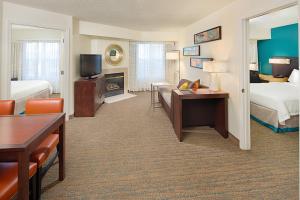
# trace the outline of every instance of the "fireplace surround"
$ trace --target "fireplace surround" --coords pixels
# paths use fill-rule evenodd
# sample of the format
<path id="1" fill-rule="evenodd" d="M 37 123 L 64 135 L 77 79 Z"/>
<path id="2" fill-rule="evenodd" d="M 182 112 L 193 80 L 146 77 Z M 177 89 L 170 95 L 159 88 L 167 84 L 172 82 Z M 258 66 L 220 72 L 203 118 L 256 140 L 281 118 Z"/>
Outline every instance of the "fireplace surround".
<path id="1" fill-rule="evenodd" d="M 124 94 L 124 74 L 123 72 L 121 73 L 117 73 L 105 74 L 105 80 L 106 78 L 105 85 L 105 97 L 109 97 L 118 95 L 123 94 Z"/>

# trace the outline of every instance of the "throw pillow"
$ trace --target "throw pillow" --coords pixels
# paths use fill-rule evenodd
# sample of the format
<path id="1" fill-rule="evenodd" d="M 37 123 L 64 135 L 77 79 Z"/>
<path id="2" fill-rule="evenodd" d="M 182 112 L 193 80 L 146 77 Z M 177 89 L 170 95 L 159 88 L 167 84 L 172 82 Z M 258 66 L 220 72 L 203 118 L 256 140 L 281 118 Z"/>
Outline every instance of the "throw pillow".
<path id="1" fill-rule="evenodd" d="M 289 82 L 293 83 L 298 84 L 298 83 L 300 80 L 299 74 L 299 70 L 295 69 L 294 69 L 291 74 L 288 80 Z"/>
<path id="2" fill-rule="evenodd" d="M 200 79 L 199 79 L 195 81 L 190 83 L 189 85 L 189 89 L 196 89 L 200 88 Z"/>
<path id="3" fill-rule="evenodd" d="M 178 90 L 181 86 L 187 82 L 189 84 L 192 82 L 186 79 L 181 79 L 178 84 L 177 86 Z"/>
<path id="4" fill-rule="evenodd" d="M 181 90 L 185 90 L 189 89 L 189 82 L 186 81 L 186 82 L 182 84 L 179 88 Z"/>
<path id="5" fill-rule="evenodd" d="M 259 78 L 259 73 L 256 71 L 250 70 L 250 83 L 260 83 L 261 81 L 260 76 Z"/>

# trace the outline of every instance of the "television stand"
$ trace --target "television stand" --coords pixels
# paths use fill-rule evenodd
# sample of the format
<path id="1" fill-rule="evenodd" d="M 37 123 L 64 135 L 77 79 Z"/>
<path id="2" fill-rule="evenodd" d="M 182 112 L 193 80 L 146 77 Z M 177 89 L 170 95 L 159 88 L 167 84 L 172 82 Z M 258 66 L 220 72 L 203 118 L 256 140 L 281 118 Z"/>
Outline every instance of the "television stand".
<path id="1" fill-rule="evenodd" d="M 101 75 L 91 79 L 82 78 L 75 82 L 74 94 L 75 98 L 74 100 L 75 110 L 74 116 L 77 117 L 94 117 L 96 112 L 100 106 L 104 103 L 105 85 L 105 76 Z"/>

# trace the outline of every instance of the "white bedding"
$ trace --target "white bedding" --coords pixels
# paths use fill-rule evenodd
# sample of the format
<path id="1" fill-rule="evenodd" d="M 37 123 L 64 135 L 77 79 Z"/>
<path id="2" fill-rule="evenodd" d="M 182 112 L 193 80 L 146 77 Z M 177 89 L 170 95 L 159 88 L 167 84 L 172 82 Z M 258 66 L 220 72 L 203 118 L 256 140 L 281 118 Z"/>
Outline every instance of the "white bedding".
<path id="1" fill-rule="evenodd" d="M 250 97 L 251 101 L 257 104 L 277 111 L 278 115 L 279 123 L 284 125 L 286 120 L 290 119 L 292 116 L 299 115 L 299 86 L 286 82 L 282 83 L 276 82 L 272 82 L 268 83 L 250 83 Z"/>
<path id="2" fill-rule="evenodd" d="M 48 81 L 40 80 L 27 80 L 23 81 L 11 81 L 11 98 L 15 100 L 22 99 L 32 95 L 40 92 L 44 90 L 49 89 L 51 95 L 53 90 L 51 85 Z"/>

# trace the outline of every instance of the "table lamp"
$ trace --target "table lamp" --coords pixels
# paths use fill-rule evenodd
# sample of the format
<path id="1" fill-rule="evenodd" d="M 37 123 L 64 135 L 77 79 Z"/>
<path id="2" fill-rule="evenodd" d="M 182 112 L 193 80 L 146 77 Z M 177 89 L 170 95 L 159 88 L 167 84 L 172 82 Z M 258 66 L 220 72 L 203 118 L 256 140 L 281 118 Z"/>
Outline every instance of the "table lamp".
<path id="1" fill-rule="evenodd" d="M 226 73 L 227 71 L 227 66 L 225 62 L 215 61 L 207 61 L 203 63 L 203 71 L 211 74 L 210 79 L 210 85 L 209 89 L 213 91 L 219 91 L 220 89 L 219 85 L 219 80 L 217 74 L 220 73 Z"/>

